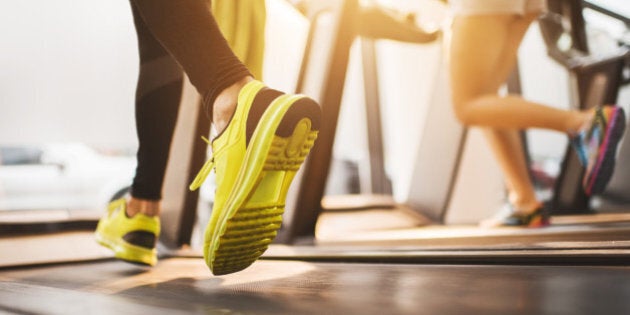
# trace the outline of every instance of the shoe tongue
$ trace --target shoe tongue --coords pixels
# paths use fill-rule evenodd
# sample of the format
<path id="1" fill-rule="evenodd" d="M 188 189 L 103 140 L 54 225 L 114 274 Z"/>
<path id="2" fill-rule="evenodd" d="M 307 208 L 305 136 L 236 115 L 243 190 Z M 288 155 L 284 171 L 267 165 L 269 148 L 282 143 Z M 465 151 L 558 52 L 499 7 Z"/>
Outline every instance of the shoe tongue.
<path id="1" fill-rule="evenodd" d="M 274 100 L 283 93 L 279 91 L 264 87 L 257 93 L 255 97 L 247 115 L 246 134 L 246 145 L 248 145 L 251 138 L 255 130 L 257 125 L 265 111 Z"/>

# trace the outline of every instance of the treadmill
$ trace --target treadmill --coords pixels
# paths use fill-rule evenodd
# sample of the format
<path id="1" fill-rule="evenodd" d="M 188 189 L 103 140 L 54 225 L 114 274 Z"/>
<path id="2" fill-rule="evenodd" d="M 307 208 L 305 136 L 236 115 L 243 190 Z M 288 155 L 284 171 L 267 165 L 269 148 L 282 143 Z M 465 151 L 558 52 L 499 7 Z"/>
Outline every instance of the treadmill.
<path id="1" fill-rule="evenodd" d="M 292 211 L 279 238 L 284 244 L 274 244 L 261 259 L 243 272 L 219 277 L 211 277 L 198 252 L 189 248 L 196 213 L 198 193 L 185 191 L 186 184 L 205 159 L 205 147 L 200 141 L 190 142 L 193 136 L 207 132 L 208 125 L 197 105 L 198 97 L 189 84 L 185 87 L 182 110 L 174 141 L 174 150 L 168 171 L 163 225 L 161 261 L 155 268 L 148 269 L 108 259 L 111 255 L 96 249 L 86 257 L 87 241 L 97 246 L 89 236 L 91 229 L 51 232 L 36 236 L 30 235 L 24 230 L 9 233 L 3 228 L 0 243 L 0 313 L 51 314 L 86 313 L 156 314 L 225 313 L 270 314 L 501 314 L 628 314 L 627 288 L 630 283 L 630 229 L 624 224 L 600 227 L 594 224 L 580 226 L 578 235 L 552 228 L 551 233 L 510 229 L 495 232 L 493 237 L 487 237 L 488 231 L 473 230 L 452 238 L 446 228 L 441 235 L 421 236 L 416 229 L 407 237 L 364 240 L 296 245 L 314 237 L 316 223 L 323 213 L 322 198 L 331 150 L 350 44 L 358 27 L 357 13 L 361 11 L 357 0 L 316 0 L 310 2 L 313 6 L 303 8 L 312 21 L 327 14 L 327 22 L 333 21 L 333 31 L 322 37 L 330 46 L 324 68 L 305 61 L 300 81 L 301 91 L 318 95 L 326 117 L 332 120 L 306 165 L 287 205 L 287 211 Z M 356 203 L 354 216 L 378 203 L 384 213 L 395 212 L 398 206 L 387 202 Z M 310 52 L 323 48 L 310 41 L 306 48 L 307 60 Z M 424 40 L 433 40 L 433 35 L 411 32 Z M 318 81 L 324 88 L 314 94 Z M 369 57 L 369 42 L 362 51 Z M 387 181 L 383 179 L 381 189 L 387 190 Z M 79 252 L 85 255 L 68 257 Z"/>
<path id="2" fill-rule="evenodd" d="M 550 57 L 568 70 L 571 79 L 572 107 L 576 109 L 586 109 L 605 104 L 617 104 L 620 88 L 629 83 L 630 47 L 627 37 L 628 17 L 624 12 L 615 12 L 608 8 L 605 1 L 559 0 L 548 0 L 549 10 L 539 21 L 541 31 Z M 595 212 L 591 200 L 582 190 L 581 181 L 584 170 L 570 145 L 566 149 L 559 176 L 556 181 L 551 207 L 553 214 L 585 214 Z M 609 187 L 601 196 L 597 196 L 595 206 L 600 211 L 606 211 L 613 204 L 617 204 L 618 212 L 621 205 L 626 204 L 625 211 L 630 211 L 630 200 L 626 190 L 630 185 L 630 174 L 626 166 L 630 147 L 630 137 L 625 137 L 619 148 L 620 154 L 618 166 Z M 589 44 L 583 13 L 585 9 L 594 11 L 621 22 L 626 26 L 626 36 L 610 41 L 617 41 L 617 47 L 613 49 L 606 49 Z"/>
<path id="3" fill-rule="evenodd" d="M 396 204 L 387 195 L 391 190 L 384 170 L 376 72 L 373 41 L 382 38 L 420 44 L 433 42 L 440 38 L 439 33 L 423 31 L 415 26 L 412 17 L 372 7 L 361 7 L 358 0 L 300 1 L 300 10 L 310 20 L 311 24 L 297 90 L 317 98 L 323 108 L 324 122 L 319 139 L 312 153 L 296 178 L 287 199 L 285 222 L 276 239 L 277 248 L 293 248 L 288 251 L 271 249 L 265 257 L 299 257 L 298 248 L 313 257 L 317 252 L 337 253 L 341 260 L 352 255 L 361 255 L 362 251 L 382 251 L 374 257 L 396 259 L 394 254 L 415 252 L 421 258 L 425 249 L 437 253 L 450 253 L 443 259 L 448 260 L 470 250 L 479 251 L 476 259 L 483 260 L 495 250 L 518 250 L 548 248 L 555 250 L 625 250 L 628 234 L 630 217 L 624 213 L 595 217 L 567 217 L 554 219 L 554 227 L 535 231 L 516 229 L 489 231 L 469 226 L 446 226 L 441 224 L 453 183 L 447 183 L 441 193 L 434 193 L 439 199 L 434 210 L 428 211 L 411 202 L 405 205 Z M 352 197 L 343 205 L 322 202 L 332 154 L 332 149 L 343 89 L 350 47 L 357 37 L 368 38 L 362 44 L 365 72 L 366 98 L 369 111 L 371 166 L 373 190 L 386 195 Z M 201 141 L 189 141 L 197 136 L 209 132 L 209 125 L 198 105 L 199 97 L 190 84 L 185 84 L 179 121 L 174 137 L 171 157 L 166 175 L 162 233 L 160 241 L 162 252 L 174 255 L 199 255 L 193 251 L 189 253 L 199 201 L 199 193 L 187 191 L 186 186 L 205 159 L 206 147 Z M 51 261 L 64 261 L 64 253 L 41 251 L 34 245 L 23 246 L 18 244 L 43 244 L 56 238 L 49 235 L 28 235 L 33 226 L 0 223 L 6 236 L 1 240 L 8 252 L 22 247 L 29 253 L 13 260 L 9 254 L 1 265 L 6 266 Z M 315 238 L 316 227 L 324 212 L 324 206 L 346 211 L 338 211 L 340 219 L 355 223 L 360 216 L 372 218 L 372 222 L 390 222 L 391 231 L 378 230 L 368 225 L 366 232 L 357 227 L 355 234 L 342 237 L 331 228 L 328 239 Z M 96 221 L 81 220 L 80 224 L 64 225 L 80 244 L 92 252 L 90 258 L 109 257 L 107 252 L 92 248 L 94 244 L 78 240 L 81 233 L 90 233 Z M 444 154 L 454 166 L 452 176 L 440 176 L 447 179 L 456 177 L 458 161 L 463 151 L 465 130 L 453 124 L 452 140 L 448 144 L 454 155 Z M 581 2 L 565 0 L 564 4 L 575 4 L 582 9 Z M 54 232 L 59 226 L 49 226 L 42 230 Z M 435 106 L 435 108 L 448 110 L 449 106 Z M 76 259 L 81 260 L 81 255 L 69 255 Z M 368 19 L 382 24 L 365 23 Z M 543 257 L 549 253 L 539 250 Z"/>

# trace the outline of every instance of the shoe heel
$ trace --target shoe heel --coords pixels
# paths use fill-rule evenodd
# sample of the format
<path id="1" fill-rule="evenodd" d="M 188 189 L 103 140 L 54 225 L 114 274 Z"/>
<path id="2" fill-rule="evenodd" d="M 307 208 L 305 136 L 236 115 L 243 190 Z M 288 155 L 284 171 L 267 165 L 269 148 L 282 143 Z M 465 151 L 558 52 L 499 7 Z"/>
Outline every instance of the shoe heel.
<path id="1" fill-rule="evenodd" d="M 212 265 L 212 270 L 215 275 L 227 274 L 242 270 L 250 265 L 261 255 L 273 241 L 282 222 L 282 216 L 285 207 L 284 203 L 289 186 L 295 174 L 308 155 L 315 142 L 318 132 L 311 129 L 311 120 L 303 117 L 294 127 L 292 135 L 288 137 L 275 136 L 263 167 L 263 174 L 257 187 L 247 204 L 246 208 L 240 209 L 227 223 L 226 233 L 221 237 L 221 243 L 216 251 Z"/>
<path id="2" fill-rule="evenodd" d="M 268 156 L 263 169 L 266 171 L 297 171 L 308 155 L 317 137 L 318 131 L 311 128 L 311 120 L 307 118 L 303 118 L 300 122 L 296 124 L 293 134 L 288 137 L 274 136 Z"/>
<path id="3" fill-rule="evenodd" d="M 278 127 L 275 132 L 276 136 L 283 137 L 285 138 L 294 136 L 297 125 L 304 122 L 305 119 L 309 120 L 310 128 L 316 131 L 320 129 L 321 114 L 321 110 L 318 104 L 313 100 L 307 97 L 302 96 L 301 98 L 292 103 L 290 107 L 284 115 Z"/>
<path id="4" fill-rule="evenodd" d="M 281 99 L 277 110 L 270 112 L 269 119 L 264 121 L 273 121 L 273 116 L 282 117 L 268 135 L 270 141 L 264 148 L 259 150 L 260 154 L 252 154 L 251 160 L 260 158 L 261 166 L 260 174 L 255 171 L 243 173 L 243 178 L 256 178 L 255 183 L 252 179 L 252 190 L 230 218 L 226 220 L 224 232 L 217 233 L 210 238 L 217 242 L 207 244 L 208 250 L 207 264 L 215 275 L 224 275 L 245 269 L 260 257 L 272 242 L 281 226 L 287 192 L 296 173 L 308 155 L 316 140 L 320 122 L 320 112 L 319 105 L 309 98 L 294 96 Z M 253 139 L 260 140 L 266 137 L 263 133 L 254 133 Z"/>

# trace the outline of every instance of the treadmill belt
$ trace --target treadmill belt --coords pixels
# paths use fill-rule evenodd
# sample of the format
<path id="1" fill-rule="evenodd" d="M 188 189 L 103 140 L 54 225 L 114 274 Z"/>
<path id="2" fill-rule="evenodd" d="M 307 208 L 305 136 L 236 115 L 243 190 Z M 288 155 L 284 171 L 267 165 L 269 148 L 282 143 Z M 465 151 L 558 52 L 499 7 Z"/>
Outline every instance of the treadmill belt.
<path id="1" fill-rule="evenodd" d="M 202 259 L 171 258 L 161 260 L 155 268 L 147 269 L 117 261 L 110 261 L 0 270 L 0 312 L 29 314 L 295 314 L 630 314 L 630 304 L 627 298 L 630 286 L 630 268 L 603 266 L 546 266 L 428 265 L 330 263 L 312 263 L 296 261 L 259 261 L 243 272 L 219 277 L 211 276 Z"/>

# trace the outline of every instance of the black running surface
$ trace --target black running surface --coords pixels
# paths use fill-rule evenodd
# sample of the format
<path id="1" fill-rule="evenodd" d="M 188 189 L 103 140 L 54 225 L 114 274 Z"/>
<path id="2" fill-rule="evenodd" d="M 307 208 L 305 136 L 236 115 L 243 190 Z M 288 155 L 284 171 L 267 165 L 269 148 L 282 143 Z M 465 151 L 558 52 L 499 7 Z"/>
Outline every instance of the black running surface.
<path id="1" fill-rule="evenodd" d="M 299 261 L 258 261 L 251 268 L 236 274 L 218 277 L 212 276 L 200 258 L 164 258 L 155 268 L 147 269 L 112 260 L 97 262 L 26 268 L 0 269 L 0 312 L 27 314 L 572 314 L 630 314 L 630 266 L 540 266 L 393 264 L 355 263 L 318 263 Z"/>

